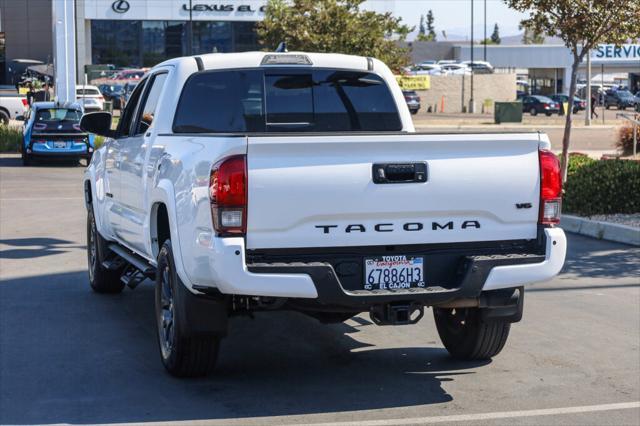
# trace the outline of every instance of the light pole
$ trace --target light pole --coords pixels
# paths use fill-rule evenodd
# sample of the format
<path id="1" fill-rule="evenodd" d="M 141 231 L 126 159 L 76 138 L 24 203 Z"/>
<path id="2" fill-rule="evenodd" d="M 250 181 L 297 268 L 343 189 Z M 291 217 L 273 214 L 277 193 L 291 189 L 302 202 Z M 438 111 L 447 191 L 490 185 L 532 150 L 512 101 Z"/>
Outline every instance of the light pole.
<path id="1" fill-rule="evenodd" d="M 471 68 L 470 97 L 469 106 L 469 113 L 475 113 L 474 90 L 474 75 L 473 71 L 474 55 L 474 27 L 473 29 L 474 23 L 474 0 L 471 0 L 471 28 L 470 47 L 471 51 L 470 54 L 471 64 L 470 62 Z"/>
<path id="2" fill-rule="evenodd" d="M 483 56 L 485 63 L 487 60 L 487 0 L 484 0 L 484 39 L 483 44 L 484 42 Z"/>
<path id="3" fill-rule="evenodd" d="M 192 0 L 189 0 L 189 18 L 188 27 L 187 50 L 188 56 L 194 55 L 193 54 L 193 30 L 192 9 Z"/>

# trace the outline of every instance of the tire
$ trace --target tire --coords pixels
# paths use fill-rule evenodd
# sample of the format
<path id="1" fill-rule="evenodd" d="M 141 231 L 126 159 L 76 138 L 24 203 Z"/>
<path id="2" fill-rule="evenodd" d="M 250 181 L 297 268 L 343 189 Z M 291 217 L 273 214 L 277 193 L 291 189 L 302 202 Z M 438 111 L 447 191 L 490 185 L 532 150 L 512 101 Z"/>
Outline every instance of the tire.
<path id="1" fill-rule="evenodd" d="M 24 150 L 21 154 L 22 164 L 23 166 L 28 167 L 33 165 L 33 161 L 30 155 L 25 153 L 24 154 Z"/>
<path id="2" fill-rule="evenodd" d="M 531 108 L 530 111 L 530 115 L 535 116 L 537 115 L 537 111 L 536 108 Z"/>
<path id="3" fill-rule="evenodd" d="M 416 115 L 418 112 L 418 110 L 410 110 L 410 112 L 412 115 Z"/>
<path id="4" fill-rule="evenodd" d="M 164 366 L 171 375 L 179 377 L 195 377 L 204 376 L 211 372 L 215 366 L 218 355 L 220 343 L 220 337 L 213 335 L 193 335 L 187 334 L 186 326 L 180 322 L 184 321 L 175 297 L 180 297 L 180 289 L 176 286 L 184 286 L 177 274 L 170 240 L 166 240 L 163 245 L 158 255 L 157 264 L 155 299 L 155 311 L 158 341 L 161 359 Z"/>
<path id="5" fill-rule="evenodd" d="M 439 308 L 433 308 L 435 321 L 439 335 L 445 347 L 452 357 L 462 360 L 487 360 L 497 355 L 503 348 L 507 340 L 510 329 L 510 322 L 497 320 L 483 321 L 481 317 L 481 311 L 477 308 L 461 308 L 457 309 Z"/>
<path id="6" fill-rule="evenodd" d="M 102 264 L 105 254 L 109 252 L 106 241 L 101 237 L 97 230 L 95 219 L 92 209 L 89 209 L 87 217 L 87 253 L 89 276 L 89 281 L 92 289 L 98 293 L 120 293 L 123 289 L 125 284 L 120 280 L 122 269 L 112 270 L 106 269 Z"/>
<path id="7" fill-rule="evenodd" d="M 553 114 L 551 112 L 547 112 L 544 114 L 548 117 L 549 117 Z"/>
<path id="8" fill-rule="evenodd" d="M 605 103 L 605 109 L 609 110 L 610 109 L 610 105 L 607 103 Z"/>
<path id="9" fill-rule="evenodd" d="M 3 110 L 0 110 L 0 124 L 2 124 L 6 126 L 8 125 L 10 120 L 10 116 Z"/>

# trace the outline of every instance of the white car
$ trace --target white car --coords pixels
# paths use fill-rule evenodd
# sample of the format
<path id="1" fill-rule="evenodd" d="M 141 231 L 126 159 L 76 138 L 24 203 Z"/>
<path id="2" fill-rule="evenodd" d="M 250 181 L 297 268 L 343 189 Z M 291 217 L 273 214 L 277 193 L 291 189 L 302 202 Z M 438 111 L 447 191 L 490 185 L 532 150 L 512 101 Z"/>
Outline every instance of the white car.
<path id="1" fill-rule="evenodd" d="M 91 111 L 100 111 L 104 109 L 104 98 L 98 87 L 90 85 L 77 85 L 76 88 L 76 96 L 79 103 L 83 105 L 84 110 L 88 112 Z"/>
<path id="2" fill-rule="evenodd" d="M 445 64 L 440 66 L 442 71 L 445 75 L 470 75 L 472 70 L 465 65 L 461 64 Z"/>
<path id="3" fill-rule="evenodd" d="M 377 59 L 336 54 L 247 52 L 176 58 L 157 65 L 137 85 L 121 116 L 117 130 L 111 130 L 111 115 L 105 111 L 83 115 L 81 128 L 107 138 L 84 173 L 89 281 L 95 292 L 112 293 L 138 285 L 146 276 L 155 280 L 155 315 L 161 360 L 171 375 L 198 376 L 211 371 L 231 316 L 284 309 L 300 311 L 324 322 L 340 322 L 365 311 L 376 325 L 414 324 L 423 317 L 425 307 L 433 307 L 436 325 L 445 347 L 456 359 L 490 359 L 503 349 L 512 323 L 521 319 L 525 286 L 554 277 L 563 266 L 567 241 L 560 227 L 561 181 L 559 163 L 546 136 L 537 132 L 496 134 L 416 134 L 401 90 L 389 68 Z"/>
<path id="4" fill-rule="evenodd" d="M 494 73 L 494 68 L 489 62 L 485 61 L 477 61 L 470 62 L 472 61 L 463 61 L 460 63 L 471 69 L 474 73 L 479 74 L 487 74 Z"/>
<path id="5" fill-rule="evenodd" d="M 422 63 L 424 64 L 419 64 L 414 66 L 410 68 L 410 73 L 417 75 L 443 75 L 444 73 L 442 69 L 439 65 L 431 64 L 426 64 Z"/>

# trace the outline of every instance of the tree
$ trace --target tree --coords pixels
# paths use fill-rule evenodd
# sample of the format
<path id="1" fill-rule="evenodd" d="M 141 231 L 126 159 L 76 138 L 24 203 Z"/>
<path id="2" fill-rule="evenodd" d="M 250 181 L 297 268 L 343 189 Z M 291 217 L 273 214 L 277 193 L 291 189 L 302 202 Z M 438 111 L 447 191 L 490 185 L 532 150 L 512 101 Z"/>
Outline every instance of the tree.
<path id="1" fill-rule="evenodd" d="M 574 98 L 576 90 L 577 71 L 580 64 L 591 50 L 601 43 L 608 43 L 620 45 L 633 39 L 640 39 L 640 1 L 636 0 L 504 0 L 509 7 L 521 12 L 526 12 L 530 14 L 529 18 L 522 21 L 522 25 L 537 34 L 545 34 L 560 37 L 571 52 L 573 59 L 568 95 L 570 100 Z M 565 128 L 563 137 L 562 158 L 562 171 L 563 181 L 566 181 L 572 119 L 572 114 L 566 114 Z"/>
<path id="2" fill-rule="evenodd" d="M 402 47 L 396 42 L 405 40 L 407 35 L 413 29 L 401 23 L 401 18 L 395 18 L 392 14 L 361 10 L 360 5 L 366 0 L 269 0 L 266 10 L 264 20 L 257 24 L 257 33 L 260 44 L 268 49 L 274 49 L 281 42 L 286 42 L 289 49 L 316 52 L 325 52 L 351 54 L 374 57 L 386 63 L 392 70 L 398 71 L 410 63 L 409 49 Z"/>
<path id="3" fill-rule="evenodd" d="M 519 30 L 524 30 L 522 38 L 522 43 L 526 45 L 535 44 L 544 44 L 545 38 L 544 34 L 537 32 L 526 26 L 521 23 L 519 26 Z"/>
<path id="4" fill-rule="evenodd" d="M 430 9 L 427 14 L 426 23 L 427 21 L 427 26 L 428 36 L 431 41 L 436 41 L 436 34 L 434 24 L 434 15 L 431 9 Z"/>
<path id="5" fill-rule="evenodd" d="M 501 42 L 501 40 L 499 32 L 499 27 L 497 23 L 495 23 L 493 32 L 490 38 L 492 43 L 495 44 L 500 44 Z"/>
<path id="6" fill-rule="evenodd" d="M 434 22 L 434 16 L 432 10 L 429 10 L 426 17 L 426 29 L 424 23 L 425 23 L 423 15 L 421 15 L 420 26 L 419 32 L 416 41 L 436 41 L 437 36 L 435 31 Z"/>

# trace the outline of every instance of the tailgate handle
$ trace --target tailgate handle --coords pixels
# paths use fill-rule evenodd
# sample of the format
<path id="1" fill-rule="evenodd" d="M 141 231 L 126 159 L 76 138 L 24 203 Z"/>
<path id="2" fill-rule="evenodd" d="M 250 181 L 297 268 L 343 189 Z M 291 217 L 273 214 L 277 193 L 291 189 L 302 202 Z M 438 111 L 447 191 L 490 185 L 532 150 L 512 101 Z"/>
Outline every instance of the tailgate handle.
<path id="1" fill-rule="evenodd" d="M 373 182 L 377 184 L 400 183 L 422 183 L 427 181 L 427 164 L 424 162 L 416 162 L 412 163 L 375 163 L 372 168 Z"/>

